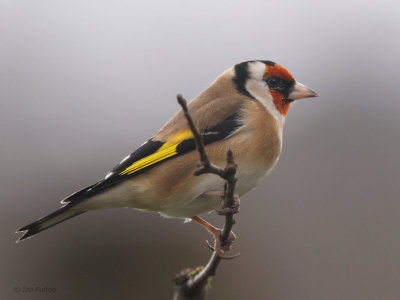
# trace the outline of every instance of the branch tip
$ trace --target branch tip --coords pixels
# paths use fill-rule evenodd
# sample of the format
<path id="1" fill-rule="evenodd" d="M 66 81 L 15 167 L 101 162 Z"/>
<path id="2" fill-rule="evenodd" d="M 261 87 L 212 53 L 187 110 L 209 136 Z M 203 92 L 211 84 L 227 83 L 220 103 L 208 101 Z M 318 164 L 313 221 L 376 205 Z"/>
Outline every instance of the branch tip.
<path id="1" fill-rule="evenodd" d="M 186 104 L 187 102 L 185 98 L 182 98 L 184 97 L 180 94 L 177 94 L 177 97 L 176 95 L 178 103 L 182 106 L 183 110 L 186 110 Z"/>

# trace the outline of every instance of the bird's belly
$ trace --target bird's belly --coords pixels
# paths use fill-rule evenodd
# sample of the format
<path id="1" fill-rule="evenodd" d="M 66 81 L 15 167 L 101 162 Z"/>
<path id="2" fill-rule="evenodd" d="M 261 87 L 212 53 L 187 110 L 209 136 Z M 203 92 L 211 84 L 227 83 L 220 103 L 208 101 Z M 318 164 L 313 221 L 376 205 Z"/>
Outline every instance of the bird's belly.
<path id="1" fill-rule="evenodd" d="M 219 207 L 221 204 L 221 199 L 216 196 L 210 196 L 203 194 L 208 191 L 223 191 L 224 180 L 218 178 L 214 175 L 209 174 L 207 175 L 201 175 L 209 177 L 201 182 L 192 192 L 192 197 L 188 197 L 184 201 L 180 200 L 173 201 L 174 204 L 166 207 L 160 212 L 160 214 L 167 217 L 188 218 L 210 212 L 212 210 Z M 263 178 L 269 173 L 271 169 L 263 170 L 253 169 L 246 172 L 238 172 L 237 175 L 238 180 L 236 184 L 235 193 L 241 197 L 252 189 L 256 187 Z"/>
<path id="2" fill-rule="evenodd" d="M 259 184 L 261 180 L 267 176 L 271 170 L 272 169 L 267 169 L 269 170 L 254 170 L 253 172 L 249 172 L 242 174 L 239 173 L 238 176 L 239 180 L 237 182 L 236 186 L 236 190 L 235 190 L 238 195 L 241 196 L 245 194 L 254 188 Z"/>
<path id="3" fill-rule="evenodd" d="M 216 208 L 220 205 L 221 200 L 219 197 L 203 195 L 206 191 L 218 191 L 223 190 L 224 182 L 222 179 L 215 175 L 211 174 L 205 174 L 195 178 L 199 180 L 186 195 L 180 194 L 175 194 L 176 199 L 169 202 L 160 212 L 160 214 L 167 217 L 188 218 L 206 213 Z"/>

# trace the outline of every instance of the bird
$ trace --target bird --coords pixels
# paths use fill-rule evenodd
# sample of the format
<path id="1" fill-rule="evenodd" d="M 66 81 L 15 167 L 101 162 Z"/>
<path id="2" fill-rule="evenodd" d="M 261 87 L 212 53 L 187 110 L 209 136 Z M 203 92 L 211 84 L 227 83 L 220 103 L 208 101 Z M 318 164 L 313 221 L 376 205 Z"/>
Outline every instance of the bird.
<path id="1" fill-rule="evenodd" d="M 17 230 L 23 234 L 18 241 L 24 240 L 60 223 L 89 211 L 98 209 L 127 207 L 145 211 L 157 212 L 165 217 L 195 220 L 217 238 L 221 231 L 199 216 L 220 207 L 225 181 L 213 174 L 193 175 L 198 158 L 194 136 L 187 123 L 183 111 L 180 110 L 151 138 L 144 143 L 135 151 L 127 156 L 100 181 L 76 192 L 61 201 L 61 208 L 38 220 Z M 188 103 L 188 109 L 196 127 L 203 137 L 206 152 L 213 164 L 220 167 L 225 165 L 227 150 L 232 151 L 238 168 L 236 174 L 237 180 L 235 191 L 237 199 L 256 187 L 271 171 L 278 161 L 282 147 L 282 131 L 291 103 L 300 99 L 319 96 L 316 92 L 295 80 L 293 76 L 285 67 L 268 60 L 252 60 L 239 63 L 227 69 L 208 87 Z M 231 231 L 230 241 L 236 237 Z"/>

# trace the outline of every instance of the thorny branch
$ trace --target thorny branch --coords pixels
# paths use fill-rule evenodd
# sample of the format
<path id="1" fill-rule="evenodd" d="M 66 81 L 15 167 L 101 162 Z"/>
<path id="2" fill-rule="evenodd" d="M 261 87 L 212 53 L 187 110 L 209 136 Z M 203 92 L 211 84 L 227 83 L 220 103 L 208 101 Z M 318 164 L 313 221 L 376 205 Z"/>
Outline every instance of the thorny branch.
<path id="1" fill-rule="evenodd" d="M 193 174 L 197 176 L 202 174 L 211 173 L 217 175 L 226 180 L 225 187 L 225 193 L 223 199 L 224 203 L 224 207 L 231 208 L 235 206 L 235 185 L 237 180 L 235 176 L 237 167 L 234 161 L 232 150 L 227 150 L 227 163 L 225 169 L 218 168 L 211 163 L 205 151 L 203 137 L 198 131 L 188 110 L 186 100 L 178 93 L 177 98 L 178 102 L 181 106 L 190 128 L 195 138 L 196 146 L 200 156 L 200 160 L 196 169 Z M 174 278 L 175 286 L 174 300 L 183 299 L 181 300 L 192 299 L 206 299 L 208 292 L 208 284 L 211 277 L 215 275 L 217 267 L 222 259 L 226 259 L 235 258 L 237 255 L 229 257 L 222 257 L 214 251 L 210 259 L 205 267 L 198 270 L 184 270 Z M 227 241 L 232 228 L 235 223 L 233 216 L 238 211 L 225 214 L 225 223 L 221 233 L 221 245 L 224 245 Z"/>

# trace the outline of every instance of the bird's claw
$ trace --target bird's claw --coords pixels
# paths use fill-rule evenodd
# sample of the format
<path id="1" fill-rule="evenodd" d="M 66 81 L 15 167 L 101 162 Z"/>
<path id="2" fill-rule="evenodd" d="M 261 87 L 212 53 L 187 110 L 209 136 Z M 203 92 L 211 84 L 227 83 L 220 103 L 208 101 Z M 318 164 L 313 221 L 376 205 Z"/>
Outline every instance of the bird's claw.
<path id="1" fill-rule="evenodd" d="M 222 259 L 227 259 L 225 260 L 233 259 L 240 255 L 240 253 L 234 254 L 236 255 L 228 256 L 224 255 L 225 252 L 230 250 L 232 246 L 233 241 L 236 239 L 236 235 L 232 232 L 230 232 L 229 236 L 223 245 L 221 245 L 221 234 L 220 236 L 221 231 L 219 230 L 214 236 L 214 246 L 211 245 L 207 239 L 206 241 L 207 245 L 210 250 L 215 251 L 218 256 Z"/>
<path id="2" fill-rule="evenodd" d="M 233 215 L 238 213 L 240 209 L 240 200 L 238 196 L 236 194 L 234 197 L 234 203 L 233 205 L 229 207 L 225 207 L 223 201 L 220 208 L 216 209 L 215 210 L 218 215 Z"/>

